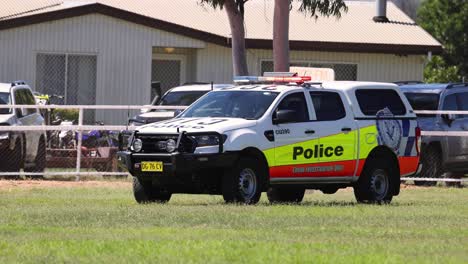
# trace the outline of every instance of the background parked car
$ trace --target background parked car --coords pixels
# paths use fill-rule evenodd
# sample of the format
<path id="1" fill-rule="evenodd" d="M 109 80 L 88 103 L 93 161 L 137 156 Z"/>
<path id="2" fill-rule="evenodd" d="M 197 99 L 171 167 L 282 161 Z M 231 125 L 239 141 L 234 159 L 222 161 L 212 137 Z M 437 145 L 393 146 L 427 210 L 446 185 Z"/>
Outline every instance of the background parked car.
<path id="1" fill-rule="evenodd" d="M 28 172 L 44 172 L 46 161 L 46 136 L 45 132 L 35 131 L 10 131 L 8 132 L 0 132 L 0 171 L 7 172 L 19 172 L 21 168 Z M 16 82 L 12 83 L 0 83 L 0 105 L 31 105 L 31 108 L 13 109 L 0 109 L 0 126 L 39 126 L 44 124 L 44 119 L 41 115 L 36 107 L 36 102 L 30 87 L 23 82 Z"/>
<path id="2" fill-rule="evenodd" d="M 190 105 L 203 95 L 212 90 L 230 87 L 234 85 L 230 84 L 219 84 L 197 83 L 192 84 L 185 84 L 181 86 L 175 87 L 166 92 L 162 97 L 156 94 L 156 98 L 152 100 L 152 106 L 188 106 Z M 129 120 L 129 124 L 137 126 L 172 118 L 182 111 L 178 110 L 173 110 L 157 109 L 149 110 L 143 109 L 141 114 L 135 116 Z"/>
<path id="3" fill-rule="evenodd" d="M 468 173 L 468 137 L 456 136 L 422 136 L 422 143 L 421 160 L 423 167 L 419 177 L 438 178 L 443 174 L 447 172 L 447 177 L 458 178 Z M 410 102 L 414 110 L 451 110 L 468 111 L 468 83 L 452 84 L 425 84 L 421 83 L 409 84 L 400 84 L 400 87 Z M 423 131 L 468 131 L 468 115 L 440 114 L 434 114 L 428 115 L 418 115 L 419 125 Z M 418 185 L 435 185 L 437 182 L 424 182 L 414 182 Z"/>

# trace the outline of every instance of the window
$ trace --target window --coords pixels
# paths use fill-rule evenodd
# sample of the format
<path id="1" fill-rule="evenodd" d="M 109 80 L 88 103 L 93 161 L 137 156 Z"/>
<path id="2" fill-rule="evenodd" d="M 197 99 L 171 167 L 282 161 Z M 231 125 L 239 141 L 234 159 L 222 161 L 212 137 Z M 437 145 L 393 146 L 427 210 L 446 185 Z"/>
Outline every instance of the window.
<path id="1" fill-rule="evenodd" d="M 456 94 L 452 94 L 447 96 L 446 95 L 443 105 L 443 110 L 451 110 L 455 111 L 459 110 L 458 108 Z"/>
<path id="2" fill-rule="evenodd" d="M 300 92 L 296 93 L 294 93 L 286 96 L 281 102 L 278 107 L 277 110 L 293 110 L 297 112 L 296 119 L 290 121 L 293 122 L 307 122 L 311 120 L 309 118 L 307 104 L 305 98 L 304 93 Z"/>
<path id="3" fill-rule="evenodd" d="M 468 92 L 464 92 L 462 93 L 458 93 L 457 96 L 459 108 L 459 110 L 464 111 L 468 111 Z M 468 115 L 458 115 L 458 118 L 464 118 L 468 117 Z"/>
<path id="4" fill-rule="evenodd" d="M 307 67 L 326 68 L 332 68 L 335 72 L 335 80 L 349 80 L 353 81 L 357 80 L 357 64 L 339 63 L 325 63 L 303 62 L 297 62 L 291 61 L 290 65 L 293 66 Z M 262 76 L 265 72 L 274 72 L 273 61 L 269 60 L 261 61 L 261 72 Z"/>
<path id="5" fill-rule="evenodd" d="M 207 94 L 193 104 L 183 113 L 182 117 L 229 117 L 249 119 L 257 119 L 264 115 L 265 112 L 270 106 L 279 93 L 274 92 L 264 91 L 215 91 Z"/>
<path id="6" fill-rule="evenodd" d="M 346 114 L 343 103 L 338 93 L 332 92 L 310 92 L 317 119 L 317 121 L 327 121 L 338 120 L 345 117 Z"/>
<path id="7" fill-rule="evenodd" d="M 15 104 L 18 105 L 35 105 L 35 101 L 34 98 L 29 90 L 25 89 L 17 89 L 14 93 L 15 100 Z M 34 108 L 22 108 L 20 113 L 24 116 L 30 115 L 36 113 L 36 109 Z"/>
<path id="8" fill-rule="evenodd" d="M 165 95 L 161 100 L 158 105 L 167 105 L 188 106 L 198 99 L 208 91 L 187 91 L 185 92 L 170 92 Z"/>
<path id="9" fill-rule="evenodd" d="M 403 115 L 406 113 L 406 109 L 400 97 L 396 91 L 388 89 L 360 89 L 355 92 L 360 108 L 364 115 L 376 115 L 377 112 L 384 109 L 384 108 L 388 108 L 394 115 Z"/>
<path id="10" fill-rule="evenodd" d="M 58 99 L 52 99 L 50 104 L 87 105 L 94 105 L 96 102 L 96 84 L 97 62 L 97 57 L 89 55 L 59 54 L 41 54 L 37 54 L 36 71 L 36 87 L 39 92 L 50 95 L 53 94 L 64 96 L 64 100 Z M 94 111 L 84 111 L 84 120 L 88 122 L 94 121 Z"/>
<path id="11" fill-rule="evenodd" d="M 1 92 L 0 95 L 0 105 L 6 105 L 10 104 L 10 94 L 8 93 Z M 7 109 L 3 108 L 1 109 L 0 110 L 0 114 L 9 114 L 11 113 L 11 109 Z"/>
<path id="12" fill-rule="evenodd" d="M 438 109 L 439 99 L 439 94 L 433 93 L 405 93 L 405 95 L 414 110 L 436 110 Z M 422 115 L 418 115 L 418 116 L 423 117 L 435 117 L 435 114 L 426 114 Z"/>

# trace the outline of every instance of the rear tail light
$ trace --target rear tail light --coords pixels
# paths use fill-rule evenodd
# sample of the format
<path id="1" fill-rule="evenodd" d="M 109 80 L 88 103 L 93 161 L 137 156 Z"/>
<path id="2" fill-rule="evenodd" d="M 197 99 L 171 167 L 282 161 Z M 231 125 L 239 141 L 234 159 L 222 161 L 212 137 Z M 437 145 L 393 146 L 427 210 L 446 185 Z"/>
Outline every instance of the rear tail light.
<path id="1" fill-rule="evenodd" d="M 416 148 L 417 154 L 420 155 L 421 145 L 421 129 L 418 125 L 418 127 L 416 127 L 415 132 Z"/>

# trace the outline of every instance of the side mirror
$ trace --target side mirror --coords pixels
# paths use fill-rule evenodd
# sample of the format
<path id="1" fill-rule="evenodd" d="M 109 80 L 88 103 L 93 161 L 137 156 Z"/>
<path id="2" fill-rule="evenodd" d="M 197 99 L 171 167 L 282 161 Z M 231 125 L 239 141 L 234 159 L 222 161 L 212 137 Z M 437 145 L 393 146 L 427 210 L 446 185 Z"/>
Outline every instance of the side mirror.
<path id="1" fill-rule="evenodd" d="M 143 108 L 139 111 L 143 114 L 144 113 L 150 112 L 151 109 L 147 108 Z M 144 105 L 144 107 L 150 107 L 153 105 Z"/>
<path id="2" fill-rule="evenodd" d="M 176 117 L 181 113 L 184 111 L 180 109 L 176 109 L 178 110 L 175 110 L 174 115 L 174 117 Z"/>
<path id="3" fill-rule="evenodd" d="M 452 123 L 456 118 L 457 117 L 453 114 L 442 114 L 441 116 L 444 122 L 449 126 L 451 126 Z"/>
<path id="4" fill-rule="evenodd" d="M 22 118 L 24 116 L 23 111 L 23 109 L 21 108 L 16 108 L 16 114 L 17 118 Z"/>
<path id="5" fill-rule="evenodd" d="M 276 115 L 273 119 L 273 124 L 277 124 L 293 122 L 297 117 L 297 111 L 293 110 L 277 110 L 276 113 Z"/>
<path id="6" fill-rule="evenodd" d="M 129 140 L 130 136 L 131 138 L 132 133 L 131 131 L 123 130 L 125 131 L 121 131 L 118 136 L 118 147 L 119 151 L 123 151 L 127 149 L 128 148 Z"/>

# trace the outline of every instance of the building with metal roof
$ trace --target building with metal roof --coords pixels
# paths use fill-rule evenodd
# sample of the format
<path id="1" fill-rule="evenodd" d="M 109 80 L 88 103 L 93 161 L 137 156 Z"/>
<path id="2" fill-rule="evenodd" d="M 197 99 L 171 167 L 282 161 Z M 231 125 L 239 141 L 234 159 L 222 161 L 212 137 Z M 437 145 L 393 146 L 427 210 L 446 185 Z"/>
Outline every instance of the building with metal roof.
<path id="1" fill-rule="evenodd" d="M 18 79 L 25 80 L 39 91 L 66 95 L 65 104 L 144 104 L 150 101 L 151 81 L 160 81 L 163 91 L 186 82 L 204 82 L 227 83 L 232 81 L 231 39 L 229 23 L 224 10 L 217 10 L 201 5 L 195 0 L 132 0 L 33 0 L 25 1 L 3 0 L 0 14 L 0 80 L 7 81 Z M 442 45 L 392 3 L 388 1 L 386 15 L 388 22 L 377 22 L 372 19 L 376 14 L 376 1 L 346 1 L 349 9 L 340 19 L 334 17 L 314 19 L 293 9 L 290 16 L 290 30 L 291 66 L 326 67 L 334 69 L 338 80 L 381 81 L 422 80 L 424 64 L 431 55 L 441 53 Z M 273 68 L 272 55 L 273 15 L 274 1 L 251 0 L 246 3 L 245 24 L 248 68 L 251 75 L 259 75 Z M 121 113 L 107 113 L 116 120 L 120 120 Z"/>

